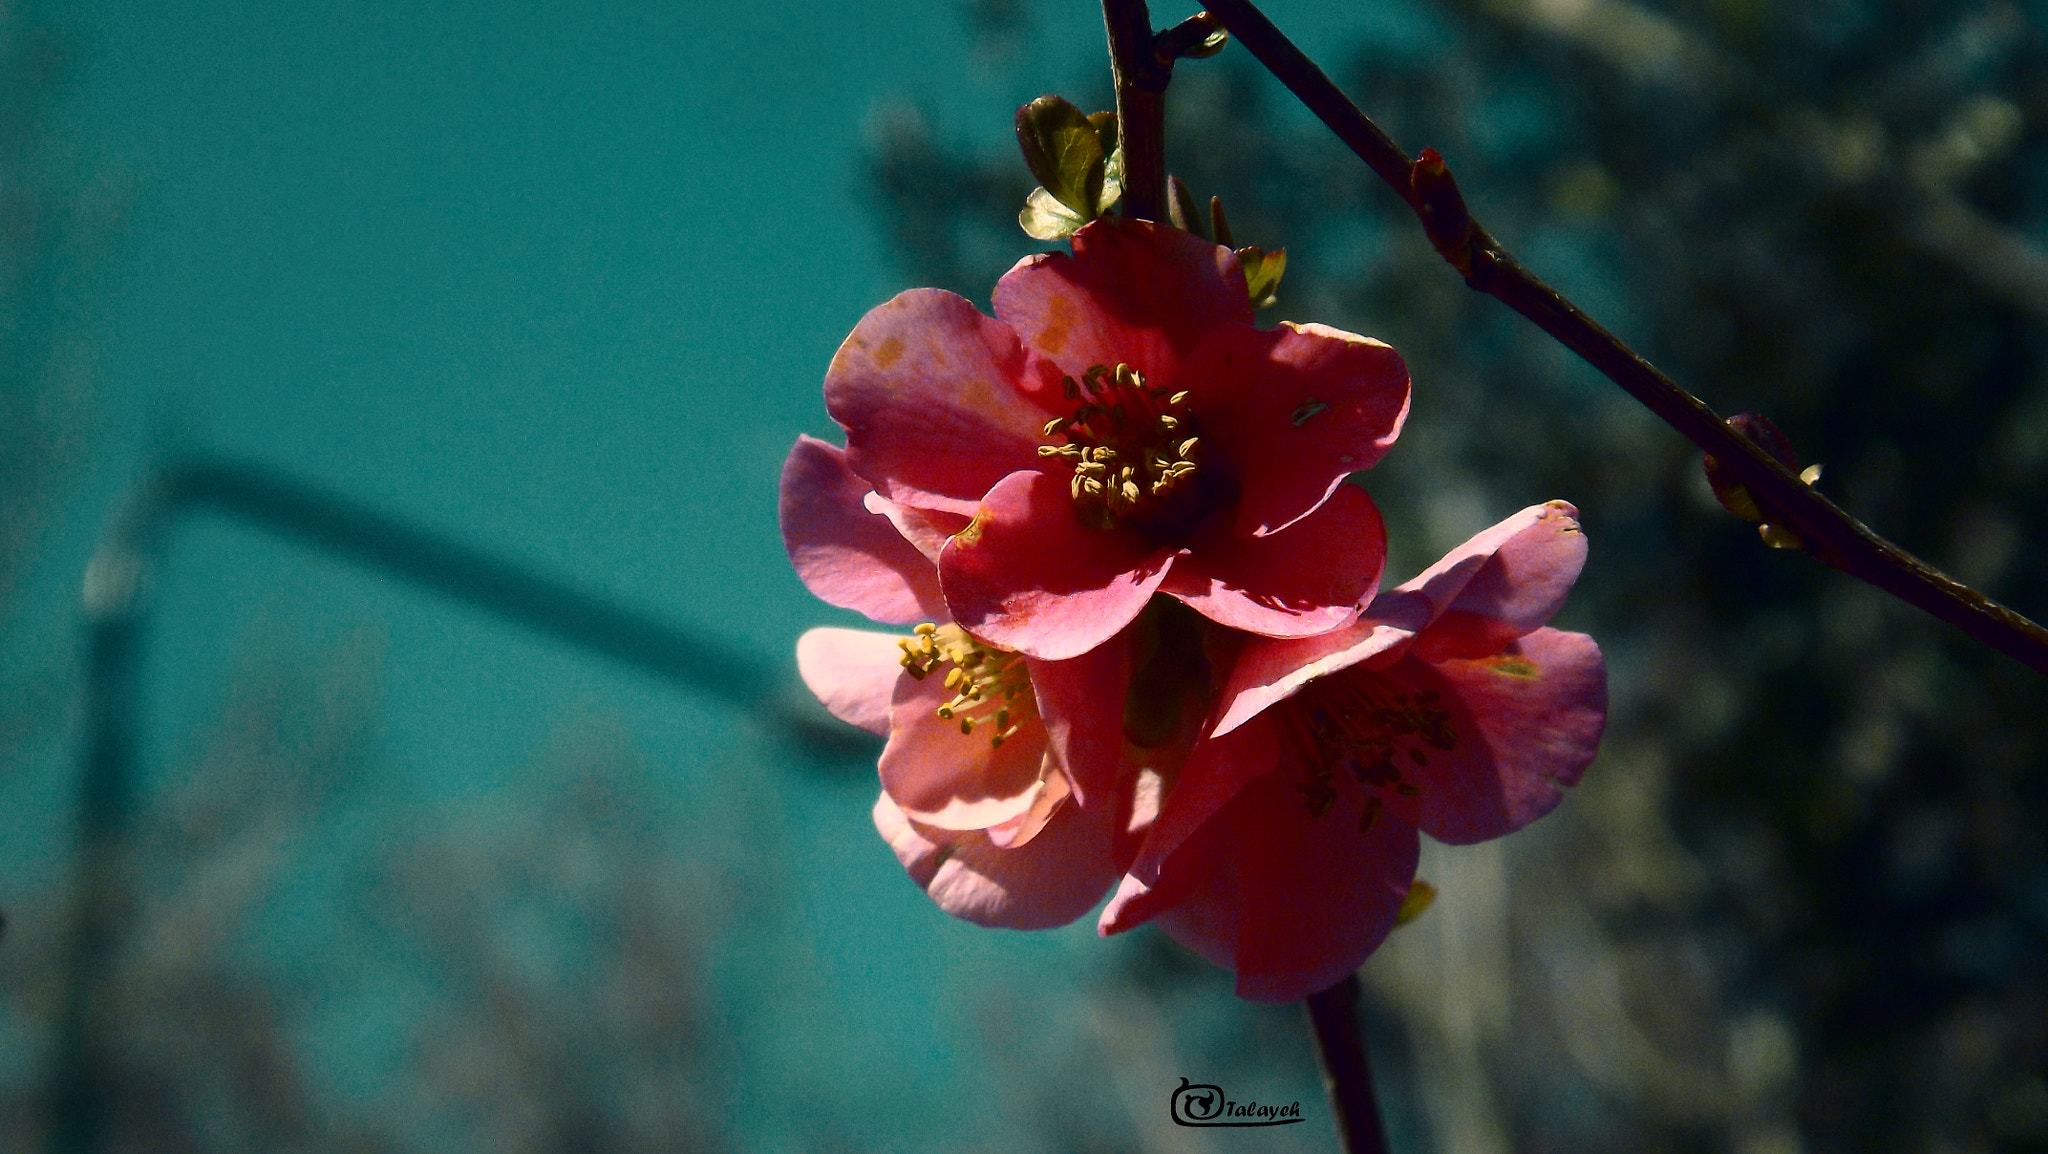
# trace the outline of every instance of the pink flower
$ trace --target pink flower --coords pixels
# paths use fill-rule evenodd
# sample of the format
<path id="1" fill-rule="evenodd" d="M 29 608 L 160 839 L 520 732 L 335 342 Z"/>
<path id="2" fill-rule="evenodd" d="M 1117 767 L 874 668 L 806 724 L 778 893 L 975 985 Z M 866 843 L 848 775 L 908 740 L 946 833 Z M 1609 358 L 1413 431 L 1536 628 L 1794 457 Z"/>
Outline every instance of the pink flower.
<path id="1" fill-rule="evenodd" d="M 1139 854 L 1101 920 L 1105 935 L 1154 919 L 1177 940 L 1237 974 L 1237 993 L 1255 1000 L 1292 1000 L 1331 986 L 1358 967 L 1386 936 L 1413 878 L 1421 831 L 1453 845 L 1486 840 L 1522 827 L 1555 807 L 1594 756 L 1606 718 L 1604 661 L 1591 638 L 1546 627 L 1584 565 L 1585 541 L 1571 505 L 1555 502 L 1525 510 L 1477 536 L 1409 583 L 1379 595 L 1355 625 L 1306 640 L 1251 639 L 1227 676 L 1210 735 L 1191 754 Z"/>
<path id="2" fill-rule="evenodd" d="M 891 519 L 953 526 L 938 552 L 939 586 L 952 618 L 979 639 L 1045 660 L 1072 659 L 1104 643 L 1132 621 L 1156 592 L 1174 596 L 1220 624 L 1271 637 L 1313 636 L 1349 624 L 1375 590 L 1385 551 L 1380 516 L 1363 491 L 1343 481 L 1376 462 L 1395 439 L 1408 408 L 1408 378 L 1399 357 L 1383 343 L 1313 324 L 1257 330 L 1235 254 L 1180 231 L 1144 222 L 1103 220 L 1074 234 L 1072 254 L 1039 254 L 1016 265 L 994 289 L 992 319 L 958 296 L 932 289 L 908 291 L 866 315 L 833 359 L 824 387 L 828 410 L 847 432 L 847 467 L 892 506 Z"/>
<path id="3" fill-rule="evenodd" d="M 978 924 L 1033 928 L 1064 924 L 1093 908 L 1128 863 L 1137 846 L 1132 830 L 1152 815 L 1137 811 L 1132 775 L 1123 773 L 1123 714 L 1129 650 L 1120 636 L 1072 661 L 1043 661 L 987 644 L 946 619 L 930 552 L 965 518 L 897 506 L 873 493 L 846 466 L 845 451 L 805 436 L 791 452 L 783 473 L 782 518 L 786 542 L 801 578 L 820 598 L 892 624 L 933 618 L 896 634 L 832 628 L 810 629 L 798 642 L 798 665 L 805 682 L 835 716 L 888 738 L 878 766 L 883 790 L 873 812 L 877 826 L 913 878 L 947 911 Z"/>

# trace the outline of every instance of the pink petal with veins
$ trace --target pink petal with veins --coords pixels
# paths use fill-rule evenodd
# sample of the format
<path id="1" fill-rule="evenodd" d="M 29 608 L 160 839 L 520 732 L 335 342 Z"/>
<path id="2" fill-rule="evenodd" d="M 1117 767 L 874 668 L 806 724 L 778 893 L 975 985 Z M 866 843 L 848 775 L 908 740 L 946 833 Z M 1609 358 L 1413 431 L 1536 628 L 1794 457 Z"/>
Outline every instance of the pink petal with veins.
<path id="1" fill-rule="evenodd" d="M 844 450 L 814 438 L 801 436 L 785 461 L 778 502 L 785 544 L 797 572 L 811 592 L 828 603 L 862 613 L 882 623 L 903 624 L 943 618 L 944 606 L 933 565 L 886 518 L 869 511 L 862 501 L 871 494 L 868 484 L 847 467 Z"/>
<path id="2" fill-rule="evenodd" d="M 1066 771 L 1077 805 L 1104 804 L 1116 780 L 1123 755 L 1123 720 L 1126 692 L 1130 677 L 1128 640 L 1121 632 L 1099 646 L 1075 658 L 1062 661 L 1026 660 L 1039 712 L 1055 758 Z"/>
<path id="3" fill-rule="evenodd" d="M 833 716 L 879 735 L 888 733 L 890 710 L 898 677 L 903 673 L 899 636 L 866 631 L 834 628 L 815 628 L 800 636 L 797 646 L 798 672 L 807 686 Z"/>
<path id="4" fill-rule="evenodd" d="M 1237 534 L 1256 536 L 1279 532 L 1318 508 L 1350 474 L 1374 466 L 1397 438 L 1409 408 L 1409 375 L 1400 357 L 1385 343 L 1323 326 L 1285 324 L 1271 331 L 1232 326 L 1216 330 L 1199 346 L 1173 387 L 1190 391 L 1208 461 L 1236 479 L 1240 496 L 1233 527 Z"/>
<path id="5" fill-rule="evenodd" d="M 1386 937 L 1410 886 L 1419 854 L 1419 839 L 1412 825 L 1383 816 L 1362 833 L 1357 828 L 1358 814 L 1341 806 L 1319 817 L 1310 816 L 1286 775 L 1272 775 L 1252 782 L 1215 820 L 1238 831 L 1230 855 L 1221 858 L 1187 901 L 1156 919 L 1169 935 L 1213 960 L 1221 955 L 1237 974 L 1236 994 L 1251 1001 L 1291 1001 L 1328 988 L 1355 971 Z"/>
<path id="6" fill-rule="evenodd" d="M 1236 536 L 1229 530 L 1227 517 L 1214 517 L 1198 535 L 1187 556 L 1177 559 L 1161 588 L 1219 624 L 1265 636 L 1300 637 L 1324 634 L 1352 623 L 1376 588 L 1385 557 L 1385 535 L 1380 515 L 1365 492 L 1355 486 L 1342 486 L 1318 509 L 1285 532 L 1261 537 Z"/>
<path id="7" fill-rule="evenodd" d="M 1221 697 L 1222 710 L 1214 732 L 1220 735 L 1315 680 L 1368 660 L 1383 666 L 1411 648 L 1430 660 L 1441 654 L 1497 652 L 1507 642 L 1543 624 L 1562 603 L 1582 566 L 1587 546 L 1571 504 L 1555 501 L 1523 510 L 1469 539 L 1421 574 L 1396 589 L 1379 592 L 1356 622 L 1341 630 L 1302 640 L 1252 640 L 1233 666 Z"/>
<path id="8" fill-rule="evenodd" d="M 1065 479 L 1041 472 L 1018 472 L 1002 480 L 982 501 L 971 525 L 948 542 L 940 557 L 941 584 L 954 621 L 975 635 L 1000 646 L 1050 661 L 1075 657 L 1102 644 L 1132 621 L 1164 578 L 1174 550 L 1155 547 L 1136 531 L 1124 528 L 1096 529 L 1080 523 Z"/>
<path id="9" fill-rule="evenodd" d="M 914 822 L 883 793 L 874 807 L 874 823 L 911 877 L 946 912 L 978 925 L 1022 929 L 1040 929 L 1065 925 L 1091 910 L 1121 870 L 1112 849 L 1117 815 L 1110 807 L 1061 806 L 1029 842 L 1006 849 L 993 846 L 982 831 L 946 831 Z"/>
<path id="10" fill-rule="evenodd" d="M 1106 935 L 1130 929 L 1178 903 L 1205 871 L 1190 860 L 1202 855 L 1186 846 L 1249 782 L 1275 771 L 1283 758 L 1279 735 L 1269 723 L 1246 726 L 1226 738 L 1203 741 L 1189 755 L 1119 889 L 1101 918 L 1100 931 Z"/>
<path id="11" fill-rule="evenodd" d="M 936 585 L 938 557 L 947 539 L 967 526 L 970 520 L 969 516 L 937 510 L 924 509 L 891 501 L 872 491 L 863 497 L 863 505 L 871 513 L 888 519 L 899 535 L 925 558 L 931 581 Z"/>
<path id="12" fill-rule="evenodd" d="M 1249 326 L 1253 315 L 1235 253 L 1176 229 L 1141 221 L 1103 220 L 1086 226 L 1072 237 L 1073 254 L 1045 253 L 1024 259 L 997 283 L 992 302 L 996 316 L 1016 331 L 1026 346 L 1057 363 L 1063 372 L 1079 379 L 1090 366 L 1126 363 L 1164 385 L 1209 330 L 1228 325 Z"/>
<path id="13" fill-rule="evenodd" d="M 1426 664 L 1414 655 L 1383 672 L 1411 686 L 1437 690 L 1452 706 L 1459 739 L 1450 751 L 1432 751 L 1427 775 L 1421 778 L 1420 827 L 1431 836 L 1451 844 L 1477 843 L 1522 828 L 1556 807 L 1595 756 L 1607 716 L 1605 664 L 1597 645 L 1587 635 L 1543 628 L 1526 635 L 1495 654 L 1474 660 L 1451 659 Z"/>
<path id="14" fill-rule="evenodd" d="M 960 720 L 940 718 L 936 710 L 955 696 L 936 672 L 919 680 L 904 672 L 895 685 L 890 714 L 888 739 L 878 765 L 883 789 L 905 812 L 923 824 L 953 830 L 986 829 L 1029 811 L 1039 791 L 1049 765 L 1045 729 L 1035 717 L 1020 718 L 1020 732 L 997 747 L 992 741 L 993 723 L 980 726 L 971 733 L 961 733 Z"/>
<path id="15" fill-rule="evenodd" d="M 1058 373 L 1052 364 L 1026 351 L 1010 328 L 981 314 L 965 299 L 936 289 L 907 291 L 868 313 L 837 351 L 823 385 L 828 412 L 847 432 L 849 466 L 883 496 L 901 503 L 971 515 L 978 498 L 1008 473 L 1038 465 L 1036 453 L 1049 412 L 1030 398 L 1038 394 L 1058 395 Z"/>
<path id="16" fill-rule="evenodd" d="M 1588 546 L 1574 507 L 1562 500 L 1528 508 L 1481 537 L 1513 524 L 1519 528 L 1496 546 L 1416 642 L 1417 655 L 1431 661 L 1456 656 L 1483 656 L 1544 625 L 1562 606 L 1584 565 Z"/>
<path id="17" fill-rule="evenodd" d="M 1048 771 L 1042 787 L 1035 797 L 1029 810 L 1004 822 L 981 831 L 992 846 L 1001 849 L 1012 849 L 1028 844 L 1071 799 L 1071 787 L 1065 774 L 1056 767 Z"/>

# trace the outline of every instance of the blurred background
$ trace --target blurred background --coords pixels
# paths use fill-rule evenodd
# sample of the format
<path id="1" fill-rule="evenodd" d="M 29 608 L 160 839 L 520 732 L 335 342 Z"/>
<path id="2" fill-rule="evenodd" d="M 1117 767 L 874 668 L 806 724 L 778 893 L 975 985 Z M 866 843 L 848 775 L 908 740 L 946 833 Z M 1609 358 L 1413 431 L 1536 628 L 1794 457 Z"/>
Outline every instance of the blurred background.
<path id="1" fill-rule="evenodd" d="M 76 858 L 86 560 L 149 468 L 192 453 L 245 458 L 711 638 L 786 679 L 803 628 L 854 620 L 807 597 L 781 554 L 773 480 L 797 432 L 834 436 L 817 388 L 834 347 L 865 310 L 904 286 L 937 283 L 978 300 L 1031 244 L 1013 222 L 1029 183 L 1009 132 L 1015 105 L 1049 90 L 1107 108 L 1099 8 L 1066 0 L 719 6 L 322 2 L 275 6 L 89 0 L 0 7 L 0 1149 L 40 1149 L 52 1131 Z M 142 1150 L 1209 1150 L 1250 1146 L 1167 1122 L 1166 1097 L 1183 1076 L 1314 1116 L 1259 1137 L 1260 1148 L 1332 1146 L 1299 1011 L 1236 1002 L 1228 978 L 1151 932 L 1006 934 L 953 923 L 906 881 L 870 827 L 871 763 L 811 752 L 756 716 L 224 517 L 196 515 L 164 538 L 138 681 L 137 779 L 103 1014 L 111 1147 Z M 1402 443 L 1365 481 L 1389 519 L 1396 581 L 1508 512 L 1556 496 L 1579 504 L 1595 551 L 1561 625 L 1594 632 L 1609 655 L 1614 713 L 1604 753 L 1560 812 L 1515 839 L 1424 856 L 1441 898 L 1365 967 L 1380 1088 L 1397 1151 L 2048 1151 L 2048 684 L 1911 610 L 1757 539 L 1712 501 L 1689 445 L 1439 262 L 1391 196 L 1235 48 L 1177 69 L 1168 163 L 1201 197 L 1222 194 L 1241 242 L 1289 250 L 1276 318 L 1320 320 L 1386 338 L 1409 358 L 1417 397 Z M 1409 149 L 1440 148 L 1483 221 L 1524 260 L 1713 405 L 1777 420 L 1834 498 L 1907 547 L 2037 618 L 2048 610 L 2048 7 L 1963 3 L 1551 0 L 1272 0 L 1267 11 Z"/>

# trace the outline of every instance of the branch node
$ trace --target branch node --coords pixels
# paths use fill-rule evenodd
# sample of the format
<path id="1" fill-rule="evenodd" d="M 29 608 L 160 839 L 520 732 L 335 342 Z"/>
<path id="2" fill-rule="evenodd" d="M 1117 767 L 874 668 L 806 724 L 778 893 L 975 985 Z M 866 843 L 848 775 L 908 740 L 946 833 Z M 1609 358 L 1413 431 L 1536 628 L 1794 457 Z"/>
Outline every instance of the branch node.
<path id="1" fill-rule="evenodd" d="M 1153 42 L 1153 62 L 1162 73 L 1170 73 L 1175 61 L 1182 58 L 1206 58 L 1219 52 L 1228 44 L 1228 34 L 1218 19 L 1206 10 L 1185 19 L 1171 28 L 1157 34 Z"/>
<path id="2" fill-rule="evenodd" d="M 1477 241 L 1479 233 L 1453 176 L 1440 154 L 1434 148 L 1424 148 L 1414 162 L 1410 174 L 1409 198 L 1433 246 L 1474 288 L 1481 287 L 1478 278 L 1491 271 L 1492 262 Z"/>

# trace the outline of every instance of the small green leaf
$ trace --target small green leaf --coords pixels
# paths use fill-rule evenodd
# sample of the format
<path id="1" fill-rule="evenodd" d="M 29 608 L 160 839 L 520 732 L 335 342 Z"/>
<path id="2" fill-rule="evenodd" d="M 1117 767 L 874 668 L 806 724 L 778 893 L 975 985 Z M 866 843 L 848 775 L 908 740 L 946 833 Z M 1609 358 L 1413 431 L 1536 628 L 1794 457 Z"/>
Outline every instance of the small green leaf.
<path id="1" fill-rule="evenodd" d="M 1234 241 L 1220 197 L 1212 196 L 1209 205 L 1213 239 L 1217 244 L 1235 249 Z"/>
<path id="2" fill-rule="evenodd" d="M 1120 148 L 1117 115 L 1114 111 L 1102 111 L 1087 115 L 1088 122 L 1097 129 L 1099 146 L 1106 156 Z"/>
<path id="3" fill-rule="evenodd" d="M 1767 546 L 1773 549 L 1784 549 L 1801 550 L 1805 547 L 1802 540 L 1795 532 L 1778 525 L 1765 523 L 1758 526 L 1760 537 Z"/>
<path id="4" fill-rule="evenodd" d="M 1278 288 L 1285 270 L 1286 256 L 1284 248 L 1268 254 L 1254 245 L 1235 250 L 1246 278 L 1248 295 L 1255 308 L 1269 307 L 1276 302 Z"/>
<path id="5" fill-rule="evenodd" d="M 1089 114 L 1088 120 L 1097 130 L 1100 147 L 1105 155 L 1105 163 L 1101 188 L 1096 205 L 1096 215 L 1103 215 L 1120 199 L 1122 190 L 1123 159 L 1118 132 L 1117 114 L 1111 110 Z"/>
<path id="6" fill-rule="evenodd" d="M 1084 223 L 1096 215 L 1103 191 L 1106 158 L 1100 128 L 1077 107 L 1057 95 L 1045 95 L 1019 108 L 1015 127 L 1026 164 L 1048 194 L 1082 217 Z"/>
<path id="7" fill-rule="evenodd" d="M 1728 511 L 1745 520 L 1759 523 L 1765 521 L 1765 516 L 1747 487 L 1739 483 L 1724 480 L 1714 491 L 1720 502 Z"/>
<path id="8" fill-rule="evenodd" d="M 1763 525 L 1768 516 L 1750 491 L 1712 454 L 1706 454 L 1702 462 L 1708 483 L 1725 509 L 1746 520 L 1759 523 L 1764 541 L 1773 548 L 1799 548 L 1797 536 L 1779 526 Z M 1727 419 L 1727 424 L 1745 438 L 1761 447 L 1773 458 L 1789 470 L 1798 469 L 1797 459 L 1790 441 L 1773 422 L 1757 414 L 1741 413 Z M 1819 466 L 1811 466 L 1800 472 L 1801 480 L 1810 486 L 1819 480 Z"/>
<path id="9" fill-rule="evenodd" d="M 1217 27 L 1203 39 L 1180 53 L 1181 57 L 1191 59 L 1206 59 L 1219 53 L 1229 44 L 1229 33 L 1225 28 Z"/>
<path id="10" fill-rule="evenodd" d="M 1299 428 L 1331 408 L 1329 403 L 1311 397 L 1291 413 L 1290 422 L 1293 427 Z"/>
<path id="11" fill-rule="evenodd" d="M 1176 176 L 1168 175 L 1169 199 L 1169 222 L 1176 228 L 1207 239 L 1205 224 L 1192 194 L 1185 184 Z"/>
<path id="12" fill-rule="evenodd" d="M 1121 199 L 1124 166 L 1122 150 L 1119 146 L 1107 156 L 1104 164 L 1102 182 L 1096 205 L 1096 215 L 1103 215 Z"/>
<path id="13" fill-rule="evenodd" d="M 1426 911 L 1436 898 L 1437 890 L 1432 884 L 1420 878 L 1414 878 L 1396 914 L 1395 927 L 1404 926 L 1414 921 Z"/>
<path id="14" fill-rule="evenodd" d="M 1070 236 L 1089 221 L 1061 202 L 1043 187 L 1033 189 L 1018 217 L 1019 223 L 1025 233 L 1036 240 L 1049 241 L 1061 240 Z"/>

